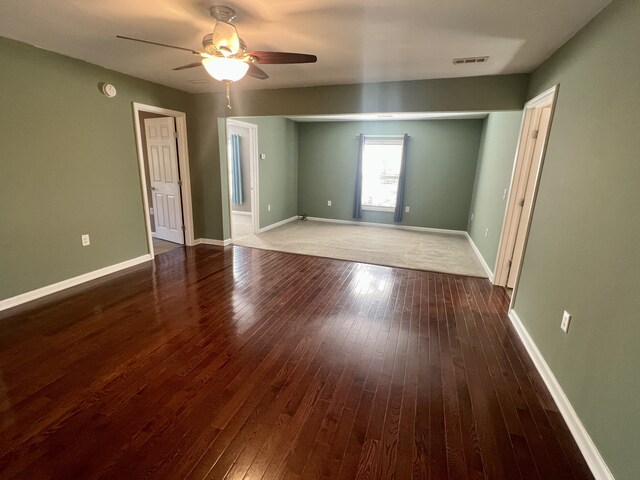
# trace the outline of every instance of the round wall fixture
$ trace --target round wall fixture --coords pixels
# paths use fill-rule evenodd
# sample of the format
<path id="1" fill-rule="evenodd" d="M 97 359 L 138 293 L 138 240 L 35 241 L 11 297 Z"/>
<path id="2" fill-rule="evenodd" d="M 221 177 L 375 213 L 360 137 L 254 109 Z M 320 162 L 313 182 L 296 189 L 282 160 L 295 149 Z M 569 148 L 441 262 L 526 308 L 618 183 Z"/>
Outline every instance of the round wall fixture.
<path id="1" fill-rule="evenodd" d="M 103 94 L 109 98 L 112 98 L 116 96 L 117 92 L 115 86 L 111 84 L 107 83 L 106 83 L 102 85 L 102 90 Z"/>

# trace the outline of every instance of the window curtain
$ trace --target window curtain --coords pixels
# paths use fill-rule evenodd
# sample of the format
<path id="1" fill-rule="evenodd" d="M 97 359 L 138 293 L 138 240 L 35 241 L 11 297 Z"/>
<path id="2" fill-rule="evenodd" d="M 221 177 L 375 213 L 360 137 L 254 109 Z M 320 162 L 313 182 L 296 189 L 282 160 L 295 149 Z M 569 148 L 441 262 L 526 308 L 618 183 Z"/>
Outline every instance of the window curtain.
<path id="1" fill-rule="evenodd" d="M 395 211 L 394 212 L 394 222 L 401 222 L 403 217 L 405 185 L 407 152 L 408 134 L 404 134 L 402 144 L 402 155 L 399 176 Z"/>
<path id="2" fill-rule="evenodd" d="M 239 205 L 243 203 L 242 174 L 242 168 L 240 154 L 240 135 L 236 134 L 231 134 L 232 166 L 232 200 L 233 204 Z"/>
<path id="3" fill-rule="evenodd" d="M 362 180 L 363 158 L 363 154 L 365 138 L 365 134 L 359 134 L 359 145 L 356 169 L 356 173 L 354 194 L 353 217 L 355 219 L 362 219 Z"/>

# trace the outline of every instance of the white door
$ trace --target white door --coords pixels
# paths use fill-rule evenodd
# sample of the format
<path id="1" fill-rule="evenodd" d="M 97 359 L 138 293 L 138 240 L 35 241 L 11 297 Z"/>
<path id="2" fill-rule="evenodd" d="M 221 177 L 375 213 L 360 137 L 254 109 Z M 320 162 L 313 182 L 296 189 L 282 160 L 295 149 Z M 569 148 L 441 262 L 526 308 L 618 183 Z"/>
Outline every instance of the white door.
<path id="1" fill-rule="evenodd" d="M 181 194 L 176 139 L 175 119 L 171 117 L 144 119 L 150 177 L 149 183 L 152 193 L 152 204 L 154 211 L 156 238 L 178 243 L 184 244 L 184 237 Z"/>
<path id="2" fill-rule="evenodd" d="M 551 105 L 548 105 L 534 111 L 535 137 L 532 147 L 532 155 L 527 160 L 528 165 L 522 177 L 523 188 L 517 204 L 518 210 L 516 214 L 518 217 L 516 235 L 514 246 L 510 260 L 510 267 L 506 287 L 513 288 L 517 279 L 523 256 L 529 220 L 533 205 L 535 189 L 537 181 L 537 174 L 542 160 L 543 150 L 546 139 L 546 133 L 548 129 L 551 112 Z"/>
<path id="3" fill-rule="evenodd" d="M 557 85 L 528 102 L 525 106 L 509 195 L 495 269 L 494 284 L 511 288 L 515 287 L 525 251 L 529 227 L 536 197 L 537 186 L 541 171 L 557 90 Z"/>

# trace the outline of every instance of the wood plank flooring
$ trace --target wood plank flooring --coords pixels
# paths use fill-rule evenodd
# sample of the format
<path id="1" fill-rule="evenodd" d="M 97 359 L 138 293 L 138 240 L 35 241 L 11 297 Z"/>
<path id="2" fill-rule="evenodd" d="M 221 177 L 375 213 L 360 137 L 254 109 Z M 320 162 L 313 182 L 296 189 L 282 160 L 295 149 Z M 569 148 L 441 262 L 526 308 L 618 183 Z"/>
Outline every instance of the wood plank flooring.
<path id="1" fill-rule="evenodd" d="M 505 291 L 482 279 L 391 268 L 246 248 L 200 246 L 167 252 L 155 261 L 0 314 L 0 478 L 5 479 L 438 479 L 584 479 L 592 477 L 553 402 L 506 317 L 508 298 Z"/>

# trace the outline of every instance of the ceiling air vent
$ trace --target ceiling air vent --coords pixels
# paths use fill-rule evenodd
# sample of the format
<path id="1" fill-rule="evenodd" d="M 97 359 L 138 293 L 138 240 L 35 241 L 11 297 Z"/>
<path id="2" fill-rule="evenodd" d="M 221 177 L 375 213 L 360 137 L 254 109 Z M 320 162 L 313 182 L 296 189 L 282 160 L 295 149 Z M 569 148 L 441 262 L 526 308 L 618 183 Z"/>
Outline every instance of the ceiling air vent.
<path id="1" fill-rule="evenodd" d="M 201 78 L 203 79 L 197 79 L 189 80 L 189 82 L 195 84 L 199 84 L 210 83 L 210 80 L 205 78 Z"/>
<path id="2" fill-rule="evenodd" d="M 455 58 L 454 57 L 453 62 L 454 65 L 469 64 L 485 63 L 489 60 L 489 56 L 480 56 L 478 57 Z"/>

